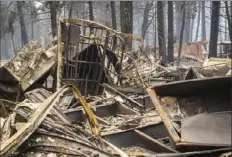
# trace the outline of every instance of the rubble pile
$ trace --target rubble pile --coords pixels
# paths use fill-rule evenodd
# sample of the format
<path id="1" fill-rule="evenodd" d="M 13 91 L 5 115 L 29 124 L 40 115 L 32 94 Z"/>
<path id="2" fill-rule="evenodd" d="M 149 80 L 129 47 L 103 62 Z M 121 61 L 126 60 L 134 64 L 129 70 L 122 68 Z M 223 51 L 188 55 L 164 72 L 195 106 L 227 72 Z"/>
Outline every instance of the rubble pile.
<path id="1" fill-rule="evenodd" d="M 181 64 L 177 68 L 176 64 L 165 65 L 161 58 L 157 60 L 148 57 L 142 52 L 131 52 L 125 40 L 134 40 L 142 42 L 140 37 L 121 33 L 94 22 L 85 20 L 64 19 L 59 22 L 58 39 L 43 47 L 36 41 L 31 41 L 11 60 L 0 67 L 0 84 L 0 156 L 43 156 L 47 157 L 66 156 L 107 157 L 111 156 L 134 157 L 142 157 L 155 156 L 159 157 L 178 156 L 226 156 L 231 155 L 231 109 L 230 105 L 231 85 L 231 59 L 212 58 L 202 61 L 188 55 L 183 55 Z"/>

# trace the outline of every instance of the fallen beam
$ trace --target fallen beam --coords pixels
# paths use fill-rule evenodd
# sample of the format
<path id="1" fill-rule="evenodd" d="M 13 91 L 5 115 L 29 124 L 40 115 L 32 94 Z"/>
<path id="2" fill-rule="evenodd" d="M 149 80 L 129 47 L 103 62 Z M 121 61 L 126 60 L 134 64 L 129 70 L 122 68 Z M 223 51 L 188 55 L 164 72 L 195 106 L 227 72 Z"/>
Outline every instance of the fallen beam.
<path id="1" fill-rule="evenodd" d="M 122 97 L 130 102 L 135 105 L 135 107 L 139 108 L 140 109 L 144 110 L 144 106 L 134 100 L 127 97 L 127 96 L 120 92 L 115 89 L 107 84 L 103 83 L 105 84 L 102 84 L 103 87 L 109 89 L 109 90 L 114 92 Z"/>

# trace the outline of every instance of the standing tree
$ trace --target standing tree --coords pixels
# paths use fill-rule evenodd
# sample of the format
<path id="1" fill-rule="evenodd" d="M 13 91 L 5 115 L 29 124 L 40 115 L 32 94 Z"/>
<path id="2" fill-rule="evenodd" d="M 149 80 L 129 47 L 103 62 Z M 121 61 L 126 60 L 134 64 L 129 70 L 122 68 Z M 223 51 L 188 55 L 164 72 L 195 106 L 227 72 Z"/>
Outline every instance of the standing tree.
<path id="1" fill-rule="evenodd" d="M 93 8 L 93 2 L 92 1 L 88 1 L 89 7 L 89 19 L 90 21 L 94 21 Z"/>
<path id="2" fill-rule="evenodd" d="M 33 40 L 34 36 L 34 21 L 36 18 L 39 11 L 38 12 L 39 9 L 35 7 L 35 5 L 33 1 L 29 1 L 28 4 L 29 2 L 30 10 L 30 18 L 31 32 L 31 40 Z"/>
<path id="3" fill-rule="evenodd" d="M 190 30 L 191 16 L 192 12 L 191 7 L 191 3 L 190 2 L 186 2 L 185 6 L 186 8 L 186 22 L 184 30 L 184 37 L 183 38 L 184 42 L 188 43 L 190 40 Z"/>
<path id="4" fill-rule="evenodd" d="M 174 2 L 170 1 L 168 3 L 168 56 L 167 58 L 169 63 L 173 62 L 174 60 L 174 50 L 173 43 L 174 45 L 173 36 L 173 3 Z"/>
<path id="5" fill-rule="evenodd" d="M 56 35 L 57 33 L 57 11 L 58 3 L 60 2 L 56 1 L 49 1 L 48 3 L 49 3 L 50 11 L 50 15 L 51 25 L 53 39 Z"/>
<path id="6" fill-rule="evenodd" d="M 133 2 L 131 1 L 120 1 L 120 18 L 121 32 L 131 34 L 133 33 Z M 128 39 L 126 39 L 126 42 L 128 46 L 128 50 L 132 50 L 132 41 Z"/>
<path id="7" fill-rule="evenodd" d="M 201 8 L 201 4 L 199 1 L 198 12 L 198 16 L 197 21 L 198 19 L 197 24 L 196 36 L 195 41 L 199 40 L 198 39 L 198 35 L 199 31 L 200 19 Z"/>
<path id="8" fill-rule="evenodd" d="M 195 22 L 191 22 L 194 20 L 195 16 L 196 2 L 186 2 L 185 6 L 186 8 L 186 21 L 184 33 L 184 41 L 188 43 L 191 41 L 192 35 L 192 29 L 193 25 L 192 27 L 193 23 Z M 192 23 L 192 25 L 190 24 Z"/>
<path id="9" fill-rule="evenodd" d="M 68 17 L 69 19 L 72 18 L 73 11 L 73 7 L 75 3 L 74 1 L 70 1 L 69 4 L 69 12 Z"/>
<path id="10" fill-rule="evenodd" d="M 217 46 L 218 34 L 219 22 L 220 6 L 220 1 L 212 1 L 212 5 L 211 22 L 211 30 L 210 35 L 209 52 L 209 58 L 212 57 L 217 57 Z"/>
<path id="11" fill-rule="evenodd" d="M 177 64 L 179 67 L 181 56 L 182 47 L 183 39 L 184 29 L 185 25 L 186 13 L 186 9 L 185 2 L 183 2 L 181 7 L 182 13 L 182 22 L 180 34 L 179 47 L 178 53 Z"/>
<path id="12" fill-rule="evenodd" d="M 133 32 L 133 5 L 132 1 L 120 1 L 120 18 L 121 30 L 123 33 L 127 33 L 132 34 Z"/>
<path id="13" fill-rule="evenodd" d="M 154 16 L 154 17 L 152 21 L 152 24 L 153 28 L 152 26 L 153 30 L 152 28 L 153 34 L 152 32 L 153 36 L 153 40 L 154 52 L 154 57 L 156 60 L 156 48 L 157 34 L 156 36 L 157 32 L 157 10 L 156 12 L 157 6 L 156 8 L 157 3 L 156 2 L 153 10 L 152 8 L 152 12 Z"/>
<path id="14" fill-rule="evenodd" d="M 112 24 L 112 28 L 115 30 L 117 30 L 117 23 L 116 16 L 115 5 L 115 1 L 110 1 L 111 6 L 111 10 Z"/>
<path id="15" fill-rule="evenodd" d="M 230 14 L 229 11 L 228 3 L 229 2 L 225 1 L 226 13 L 227 20 L 228 24 L 229 32 L 231 42 L 232 40 L 232 26 L 230 16 L 231 16 Z M 225 32 L 225 34 L 226 34 L 226 33 Z"/>
<path id="16" fill-rule="evenodd" d="M 193 35 L 194 25 L 195 22 L 194 22 L 197 10 L 197 5 L 196 1 L 194 2 L 192 2 L 192 10 L 191 19 L 190 24 L 191 22 L 190 31 L 190 37 L 189 41 L 192 42 Z"/>
<path id="17" fill-rule="evenodd" d="M 1 65 L 2 56 L 1 51 L 2 53 L 1 45 L 2 41 L 1 43 L 2 33 L 2 29 L 1 28 L 3 27 L 0 27 L 0 62 Z M 2 15 L 1 17 L 2 13 L 2 3 L 0 0 L 0 26 L 2 25 L 2 17 L 1 19 Z"/>
<path id="18" fill-rule="evenodd" d="M 164 22 L 164 1 L 158 1 L 157 4 L 157 13 L 158 29 L 158 35 L 159 51 L 159 57 L 162 57 L 164 61 L 165 63 L 166 61 L 166 47 L 165 38 L 165 34 L 164 29 L 165 31 Z"/>
<path id="19" fill-rule="evenodd" d="M 144 13 L 143 16 L 143 20 L 141 30 L 142 33 L 141 34 L 142 38 L 145 39 L 147 28 L 149 27 L 150 23 L 148 23 L 149 17 L 149 13 L 153 5 L 153 1 L 151 2 L 147 1 L 145 5 Z"/>
<path id="20" fill-rule="evenodd" d="M 230 1 L 230 16 L 232 22 L 232 1 Z"/>
<path id="21" fill-rule="evenodd" d="M 179 41 L 180 34 L 181 22 L 181 17 L 182 15 L 181 10 L 181 6 L 182 2 L 180 1 L 176 1 L 175 4 L 175 18 L 176 16 L 175 21 L 175 29 L 176 27 L 175 32 L 177 41 Z"/>
<path id="22" fill-rule="evenodd" d="M 116 14 L 115 5 L 115 1 L 110 1 L 111 8 L 111 12 L 112 24 L 112 28 L 115 30 L 117 30 L 117 23 Z M 111 49 L 115 50 L 117 42 L 117 38 L 113 37 L 113 48 Z"/>
<path id="23" fill-rule="evenodd" d="M 34 2 L 29 1 L 30 9 L 30 13 L 31 15 L 30 16 L 31 20 L 30 18 L 31 24 L 31 40 L 33 40 L 33 31 L 34 33 L 33 28 L 34 23 L 33 25 L 34 18 L 33 14 L 34 12 L 34 8 L 33 10 L 32 3 Z"/>
<path id="24" fill-rule="evenodd" d="M 14 41 L 14 30 L 13 25 L 16 15 L 16 13 L 14 12 L 10 12 L 10 14 L 8 18 L 9 30 L 9 31 L 11 34 L 11 40 L 14 54 L 16 55 L 16 53 Z"/>
<path id="25" fill-rule="evenodd" d="M 21 31 L 22 47 L 23 46 L 28 43 L 28 37 L 27 33 L 24 19 L 23 15 L 22 4 L 26 3 L 23 1 L 17 1 L 17 7 L 19 18 L 19 20 Z"/>
<path id="26" fill-rule="evenodd" d="M 57 13 L 61 11 L 60 10 L 65 4 L 65 2 L 57 1 L 46 1 L 45 4 L 46 7 L 49 8 L 50 13 L 51 27 L 53 39 L 56 36 L 57 32 Z"/>
<path id="27" fill-rule="evenodd" d="M 203 41 L 206 40 L 206 32 L 205 19 L 205 1 L 202 1 L 202 19 L 201 17 L 202 27 L 201 25 L 202 31 L 201 29 L 202 39 Z"/>

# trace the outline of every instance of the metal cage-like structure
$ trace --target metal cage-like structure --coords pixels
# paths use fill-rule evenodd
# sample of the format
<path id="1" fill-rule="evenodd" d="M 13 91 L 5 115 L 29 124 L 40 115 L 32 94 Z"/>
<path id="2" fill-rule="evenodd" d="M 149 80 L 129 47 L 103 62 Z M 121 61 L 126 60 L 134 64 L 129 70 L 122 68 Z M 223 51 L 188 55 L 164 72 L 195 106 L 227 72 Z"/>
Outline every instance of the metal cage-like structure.
<path id="1" fill-rule="evenodd" d="M 111 84 L 119 85 L 120 66 L 123 60 L 127 45 L 129 40 L 132 43 L 133 40 L 142 41 L 142 38 L 133 35 L 121 33 L 114 30 L 110 28 L 92 21 L 85 20 L 69 19 L 63 19 L 59 21 L 58 36 L 58 54 L 57 77 L 57 89 L 63 84 L 73 84 L 79 88 L 82 94 L 86 95 L 89 94 L 94 95 L 101 94 L 102 90 L 100 84 L 104 82 Z"/>

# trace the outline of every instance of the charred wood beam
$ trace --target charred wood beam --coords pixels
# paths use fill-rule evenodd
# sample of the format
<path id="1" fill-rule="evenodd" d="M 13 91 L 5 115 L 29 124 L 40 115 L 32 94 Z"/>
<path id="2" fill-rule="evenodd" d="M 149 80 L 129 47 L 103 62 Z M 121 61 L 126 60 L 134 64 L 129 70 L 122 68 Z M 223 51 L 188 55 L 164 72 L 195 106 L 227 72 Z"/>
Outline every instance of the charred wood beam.
<path id="1" fill-rule="evenodd" d="M 127 96 L 120 92 L 115 89 L 107 84 L 103 83 L 105 84 L 101 84 L 103 87 L 109 89 L 109 90 L 114 92 L 122 97 L 130 102 L 136 106 L 134 107 L 136 107 L 143 110 L 144 108 L 144 106 L 134 100 L 127 97 Z"/>
<path id="2" fill-rule="evenodd" d="M 112 85 L 110 86 L 120 92 L 125 93 L 129 94 L 128 93 L 143 94 L 147 92 L 142 88 L 132 88 L 128 87 L 127 89 L 127 87 L 113 86 Z"/>
<path id="3" fill-rule="evenodd" d="M 155 139 L 144 133 L 136 129 L 137 130 L 134 130 L 136 133 L 147 141 L 147 143 L 151 143 L 156 145 L 157 152 L 159 151 L 163 153 L 164 152 L 171 152 L 176 153 L 180 152 L 169 147 Z"/>

